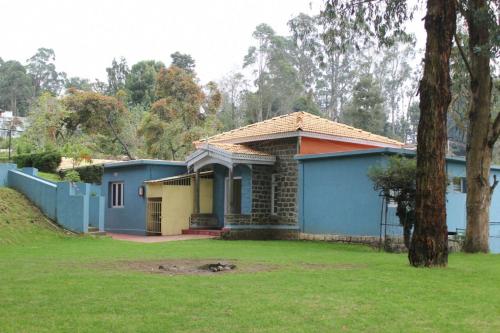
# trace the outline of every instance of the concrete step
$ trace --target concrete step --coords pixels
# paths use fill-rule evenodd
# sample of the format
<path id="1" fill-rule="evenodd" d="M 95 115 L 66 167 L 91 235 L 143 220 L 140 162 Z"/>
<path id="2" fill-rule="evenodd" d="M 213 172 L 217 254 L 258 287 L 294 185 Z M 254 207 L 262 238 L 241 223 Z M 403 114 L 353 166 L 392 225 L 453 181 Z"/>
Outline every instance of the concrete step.
<path id="1" fill-rule="evenodd" d="M 103 231 L 99 231 L 99 228 L 95 227 L 88 227 L 88 232 L 86 232 L 90 235 L 106 235 L 106 232 Z"/>

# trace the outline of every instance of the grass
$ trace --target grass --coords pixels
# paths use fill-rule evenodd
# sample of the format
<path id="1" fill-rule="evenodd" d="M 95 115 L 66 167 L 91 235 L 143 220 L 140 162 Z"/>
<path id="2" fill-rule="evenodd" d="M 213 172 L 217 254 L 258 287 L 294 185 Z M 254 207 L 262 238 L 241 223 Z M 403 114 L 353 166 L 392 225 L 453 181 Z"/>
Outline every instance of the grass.
<path id="1" fill-rule="evenodd" d="M 107 238 L 75 237 L 51 231 L 45 220 L 16 193 L 10 190 L 0 189 L 0 201 L 10 200 L 0 211 L 0 298 L 0 332 L 298 332 L 500 332 L 500 256 L 452 254 L 447 269 L 415 269 L 408 266 L 405 255 L 379 253 L 366 247 L 315 242 L 201 240 L 150 244 L 142 244 L 118 241 Z M 279 269 L 266 272 L 195 276 L 173 276 L 144 273 L 115 268 L 104 268 L 103 264 L 128 260 L 155 260 L 169 258 L 202 259 L 237 259 L 241 264 L 266 263 L 277 265 Z"/>
<path id="2" fill-rule="evenodd" d="M 62 180 L 58 174 L 56 173 L 40 172 L 40 171 L 37 173 L 38 177 L 54 182 L 61 182 Z"/>

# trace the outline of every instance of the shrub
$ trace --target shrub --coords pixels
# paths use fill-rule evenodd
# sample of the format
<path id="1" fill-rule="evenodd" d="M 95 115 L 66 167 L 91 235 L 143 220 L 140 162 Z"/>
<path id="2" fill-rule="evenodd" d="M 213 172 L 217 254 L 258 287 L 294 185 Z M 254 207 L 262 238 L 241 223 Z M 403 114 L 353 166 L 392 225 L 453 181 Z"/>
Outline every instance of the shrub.
<path id="1" fill-rule="evenodd" d="M 65 176 L 68 172 L 73 170 L 78 172 L 81 181 L 86 183 L 101 184 L 101 181 L 103 173 L 103 165 L 91 165 L 87 166 L 80 167 L 70 170 L 61 170 L 59 173 L 61 178 L 65 178 Z"/>
<path id="2" fill-rule="evenodd" d="M 65 173 L 64 180 L 65 181 L 75 182 L 79 182 L 81 181 L 79 173 L 76 170 L 72 169 L 73 170 L 69 170 Z"/>
<path id="3" fill-rule="evenodd" d="M 47 151 L 40 153 L 30 154 L 16 155 L 13 159 L 19 168 L 28 167 L 33 167 L 43 172 L 55 173 L 58 167 L 61 162 L 61 154 L 56 151 Z"/>

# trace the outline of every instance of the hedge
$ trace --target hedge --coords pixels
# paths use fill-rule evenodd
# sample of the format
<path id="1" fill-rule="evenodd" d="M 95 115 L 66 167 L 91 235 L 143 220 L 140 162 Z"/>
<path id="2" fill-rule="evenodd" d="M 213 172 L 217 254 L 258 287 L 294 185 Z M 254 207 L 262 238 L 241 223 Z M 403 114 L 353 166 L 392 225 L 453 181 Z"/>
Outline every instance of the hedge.
<path id="1" fill-rule="evenodd" d="M 92 165 L 88 166 L 84 166 L 73 169 L 79 174 L 81 181 L 86 183 L 101 184 L 101 180 L 103 173 L 104 169 L 102 165 Z M 61 178 L 65 179 L 67 173 L 73 170 L 72 168 L 68 170 L 61 170 L 59 173 Z"/>
<path id="2" fill-rule="evenodd" d="M 46 152 L 30 154 L 23 154 L 12 157 L 15 164 L 16 163 L 19 168 L 28 167 L 33 167 L 43 172 L 55 173 L 57 169 L 61 162 L 62 157 L 60 153 L 56 151 L 46 151 Z"/>

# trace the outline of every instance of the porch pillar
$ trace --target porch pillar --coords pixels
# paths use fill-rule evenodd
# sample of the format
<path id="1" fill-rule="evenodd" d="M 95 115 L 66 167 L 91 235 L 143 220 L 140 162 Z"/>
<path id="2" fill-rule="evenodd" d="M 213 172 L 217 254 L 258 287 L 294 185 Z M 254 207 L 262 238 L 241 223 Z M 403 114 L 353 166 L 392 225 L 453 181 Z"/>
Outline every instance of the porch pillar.
<path id="1" fill-rule="evenodd" d="M 195 214 L 199 214 L 200 212 L 200 172 L 197 170 L 195 173 L 194 200 L 194 212 Z"/>
<path id="2" fill-rule="evenodd" d="M 228 212 L 229 214 L 233 214 L 234 210 L 233 193 L 233 169 L 231 168 L 229 168 L 228 179 L 228 191 L 227 195 L 228 201 Z"/>

